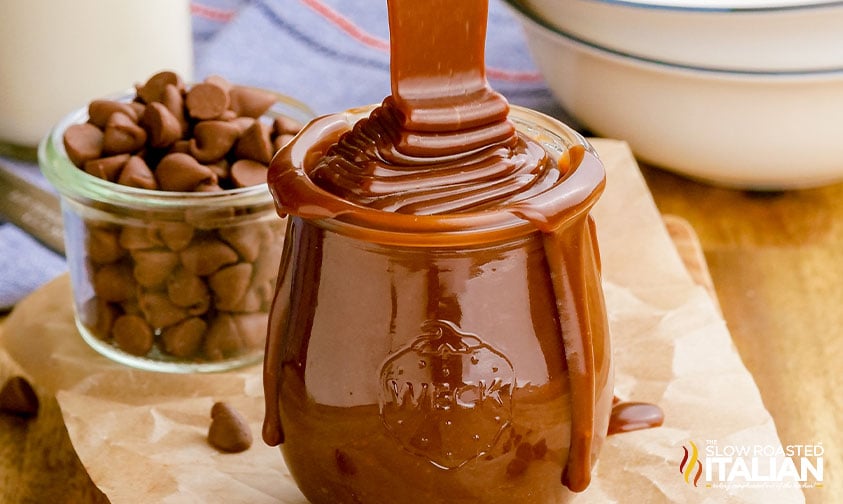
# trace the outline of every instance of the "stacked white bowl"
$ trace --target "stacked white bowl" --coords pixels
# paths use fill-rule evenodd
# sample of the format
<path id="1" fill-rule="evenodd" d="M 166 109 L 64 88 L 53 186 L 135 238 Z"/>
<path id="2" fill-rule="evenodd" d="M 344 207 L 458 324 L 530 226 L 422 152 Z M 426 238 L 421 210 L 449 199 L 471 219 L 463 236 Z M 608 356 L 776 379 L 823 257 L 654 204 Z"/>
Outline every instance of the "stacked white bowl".
<path id="1" fill-rule="evenodd" d="M 743 189 L 772 190 L 803 188 L 843 181 L 843 1 L 817 0 L 507 0 L 522 22 L 535 63 L 562 106 L 586 128 L 598 135 L 626 140 L 640 160 L 702 181 Z"/>

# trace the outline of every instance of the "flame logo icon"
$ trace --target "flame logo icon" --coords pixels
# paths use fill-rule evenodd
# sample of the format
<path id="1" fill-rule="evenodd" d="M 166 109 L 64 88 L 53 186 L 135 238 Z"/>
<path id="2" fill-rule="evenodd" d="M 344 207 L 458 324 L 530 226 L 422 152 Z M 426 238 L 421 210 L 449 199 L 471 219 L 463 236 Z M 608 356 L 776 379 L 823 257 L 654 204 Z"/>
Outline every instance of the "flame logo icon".
<path id="1" fill-rule="evenodd" d="M 692 474 L 696 473 L 693 477 L 693 485 L 696 487 L 702 474 L 702 465 L 699 459 L 699 452 L 697 446 L 693 441 L 688 441 L 691 446 L 691 451 L 683 445 L 684 455 L 679 467 L 686 483 L 690 484 Z"/>

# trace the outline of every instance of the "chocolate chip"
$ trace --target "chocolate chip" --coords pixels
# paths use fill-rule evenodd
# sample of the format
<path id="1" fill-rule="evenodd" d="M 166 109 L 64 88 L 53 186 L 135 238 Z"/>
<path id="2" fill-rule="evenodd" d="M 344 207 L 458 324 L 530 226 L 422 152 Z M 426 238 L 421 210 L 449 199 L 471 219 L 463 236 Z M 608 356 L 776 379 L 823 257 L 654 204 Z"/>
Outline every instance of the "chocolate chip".
<path id="1" fill-rule="evenodd" d="M 165 352 L 177 357 L 186 358 L 194 356 L 198 351 L 201 346 L 204 335 L 207 328 L 205 321 L 197 317 L 192 317 L 165 329 L 162 334 L 163 347 Z"/>
<path id="2" fill-rule="evenodd" d="M 184 84 L 179 75 L 171 71 L 162 71 L 149 78 L 145 84 L 137 86 L 137 96 L 147 104 L 162 100 L 167 86 L 172 85 L 180 90 L 184 89 Z"/>
<path id="3" fill-rule="evenodd" d="M 233 314 L 232 319 L 237 330 L 238 336 L 248 350 L 263 348 L 265 341 L 268 323 L 268 318 L 264 313 L 258 312 L 250 312 L 252 313 Z"/>
<path id="4" fill-rule="evenodd" d="M 224 157 L 234 145 L 237 140 L 240 133 L 237 125 L 226 121 L 217 121 L 202 121 L 195 126 L 193 132 L 194 137 L 190 141 L 190 152 L 200 163 L 208 163 L 217 161 Z"/>
<path id="5" fill-rule="evenodd" d="M 255 121 L 252 125 L 243 132 L 237 142 L 235 149 L 236 156 L 241 159 L 250 159 L 268 165 L 274 154 L 274 149 L 271 139 L 269 126 L 259 121 Z"/>
<path id="6" fill-rule="evenodd" d="M 191 241 L 194 235 L 194 227 L 188 224 L 181 222 L 165 222 L 159 224 L 159 235 L 170 250 L 178 251 L 183 250 Z"/>
<path id="7" fill-rule="evenodd" d="M 176 305 L 187 309 L 192 314 L 197 315 L 205 312 L 210 304 L 210 293 L 208 287 L 203 279 L 185 269 L 179 269 L 170 276 L 167 281 L 167 292 L 170 299 Z"/>
<path id="8" fill-rule="evenodd" d="M 230 81 L 219 75 L 212 75 L 205 78 L 204 82 L 214 84 L 224 89 L 229 93 L 233 85 Z"/>
<path id="9" fill-rule="evenodd" d="M 192 118 L 200 120 L 206 120 L 219 118 L 229 107 L 229 95 L 226 89 L 211 82 L 203 82 L 195 85 L 188 91 L 185 97 L 185 103 L 189 114 Z"/>
<path id="10" fill-rule="evenodd" d="M 203 183 L 216 182 L 216 175 L 208 168 L 189 155 L 181 153 L 167 154 L 159 163 L 155 173 L 159 186 L 162 190 L 171 191 L 191 191 Z"/>
<path id="11" fill-rule="evenodd" d="M 165 328 L 182 321 L 190 316 L 186 309 L 178 306 L 169 299 L 166 294 L 152 291 L 153 292 L 141 292 L 138 296 L 138 304 L 146 320 L 150 325 L 156 329 Z"/>
<path id="12" fill-rule="evenodd" d="M 117 183 L 131 187 L 153 190 L 158 190 L 158 184 L 153 173 L 143 158 L 139 156 L 131 156 L 124 165 L 117 180 Z"/>
<path id="13" fill-rule="evenodd" d="M 111 338 L 111 330 L 116 319 L 121 313 L 115 305 L 104 300 L 98 297 L 94 297 L 85 303 L 80 313 L 80 318 L 90 332 L 99 339 L 108 340 Z"/>
<path id="14" fill-rule="evenodd" d="M 226 228 L 220 229 L 219 234 L 222 239 L 227 243 L 232 246 L 243 259 L 249 262 L 254 262 L 260 254 L 265 228 L 259 226 L 252 225 L 248 226 L 231 226 Z"/>
<path id="15" fill-rule="evenodd" d="M 139 118 L 137 110 L 127 103 L 114 100 L 94 100 L 88 105 L 89 122 L 95 125 L 100 129 L 104 129 L 111 115 L 116 112 L 120 112 L 130 117 L 135 121 Z"/>
<path id="16" fill-rule="evenodd" d="M 238 255 L 232 248 L 220 240 L 210 239 L 206 239 L 193 242 L 187 247 L 180 252 L 181 263 L 188 271 L 200 276 L 204 276 L 212 274 L 224 266 L 238 262 Z"/>
<path id="17" fill-rule="evenodd" d="M 230 311 L 235 312 L 241 312 L 245 313 L 263 311 L 264 299 L 262 294 L 258 289 L 254 288 L 250 285 L 249 289 L 245 293 L 238 302 L 231 307 Z"/>
<path id="18" fill-rule="evenodd" d="M 140 126 L 129 116 L 121 112 L 114 112 L 109 118 L 104 130 L 103 139 L 103 152 L 111 154 L 129 153 L 133 153 L 141 149 L 147 141 L 147 132 Z"/>
<path id="19" fill-rule="evenodd" d="M 230 102 L 230 107 L 237 115 L 257 118 L 265 114 L 276 101 L 276 97 L 270 92 L 254 88 L 239 86 L 234 86 L 229 90 Z"/>
<path id="20" fill-rule="evenodd" d="M 262 241 L 260 253 L 258 257 L 254 263 L 255 267 L 254 277 L 259 281 L 270 281 L 274 282 L 278 272 L 278 261 L 282 254 L 282 240 L 278 240 L 273 237 Z M 282 229 L 273 232 L 283 233 Z"/>
<path id="21" fill-rule="evenodd" d="M 137 101 L 128 102 L 128 105 L 135 113 L 133 117 L 141 118 L 145 110 L 146 106 L 145 104 Z"/>
<path id="22" fill-rule="evenodd" d="M 209 327 L 203 347 L 204 353 L 208 359 L 217 361 L 237 355 L 242 354 L 247 348 L 246 343 L 240 335 L 237 325 L 233 317 L 228 314 L 222 313 L 213 319 Z"/>
<path id="23" fill-rule="evenodd" d="M 216 402 L 211 409 L 211 422 L 208 433 L 208 441 L 211 446 L 223 452 L 235 453 L 247 450 L 252 444 L 253 438 L 248 424 L 240 413 L 226 402 Z"/>
<path id="24" fill-rule="evenodd" d="M 272 127 L 274 135 L 283 135 L 285 134 L 294 135 L 300 131 L 303 126 L 300 122 L 292 118 L 285 116 L 281 116 L 274 118 Z"/>
<path id="25" fill-rule="evenodd" d="M 138 284 L 144 287 L 155 287 L 163 284 L 179 263 L 179 259 L 178 254 L 167 249 L 149 249 L 133 251 L 132 256 L 134 263 L 133 275 Z"/>
<path id="26" fill-rule="evenodd" d="M 143 312 L 137 301 L 136 297 L 124 302 L 117 303 L 118 306 L 121 311 L 120 311 L 119 315 L 126 314 L 134 315 L 143 316 Z"/>
<path id="27" fill-rule="evenodd" d="M 268 166 L 262 163 L 248 159 L 242 159 L 235 162 L 231 167 L 231 179 L 235 187 L 244 187 L 267 183 Z"/>
<path id="28" fill-rule="evenodd" d="M 214 299 L 218 309 L 228 311 L 233 311 L 248 291 L 252 276 L 253 266 L 249 263 L 244 262 L 220 269 L 209 277 L 208 283 L 214 294 Z"/>
<path id="29" fill-rule="evenodd" d="M 128 250 L 133 250 L 146 249 L 158 246 L 163 245 L 163 242 L 157 234 L 154 229 L 148 226 L 138 226 L 124 225 L 120 231 L 119 236 L 119 245 Z"/>
<path id="30" fill-rule="evenodd" d="M 86 161 L 102 157 L 103 147 L 103 132 L 93 124 L 87 123 L 70 125 L 64 133 L 63 142 L 67 153 L 72 163 L 78 167 L 82 167 Z"/>
<path id="31" fill-rule="evenodd" d="M 134 297 L 136 285 L 130 266 L 122 263 L 104 265 L 93 274 L 92 285 L 94 291 L 100 299 L 110 302 L 122 302 Z"/>
<path id="32" fill-rule="evenodd" d="M 154 336 L 153 331 L 149 324 L 141 317 L 136 315 L 124 315 L 117 318 L 112 329 L 112 333 L 115 343 L 123 350 L 133 355 L 141 356 L 145 355 L 152 349 L 154 341 Z"/>
<path id="33" fill-rule="evenodd" d="M 265 305 L 268 309 L 273 298 L 274 292 L 274 280 L 266 281 L 262 280 L 256 276 L 253 282 L 253 290 L 259 298 L 261 302 L 262 310 Z"/>
<path id="34" fill-rule="evenodd" d="M 28 380 L 21 376 L 14 376 L 6 381 L 0 391 L 0 411 L 22 417 L 33 417 L 37 415 L 39 408 L 39 400 L 37 395 Z"/>
<path id="35" fill-rule="evenodd" d="M 90 260 L 97 264 L 105 264 L 112 263 L 120 259 L 126 255 L 126 250 L 121 247 L 119 243 L 119 228 L 115 228 L 103 226 L 89 226 L 87 230 L 86 243 L 86 252 Z"/>
<path id="36" fill-rule="evenodd" d="M 217 176 L 217 180 L 225 180 L 230 178 L 231 168 L 230 164 L 228 160 L 223 158 L 211 164 L 206 164 Z"/>
<path id="37" fill-rule="evenodd" d="M 172 144 L 168 152 L 169 153 L 183 153 L 190 154 L 190 140 L 184 139 L 180 139 L 182 140 L 178 140 Z"/>
<path id="38" fill-rule="evenodd" d="M 232 118 L 229 122 L 237 126 L 240 133 L 241 134 L 254 124 L 258 119 L 253 118 L 244 116 L 240 116 L 233 119 Z"/>
<path id="39" fill-rule="evenodd" d="M 84 164 L 84 171 L 99 178 L 113 182 L 117 181 L 126 163 L 130 158 L 130 154 L 119 154 L 112 156 L 104 157 L 87 161 Z"/>
<path id="40" fill-rule="evenodd" d="M 141 123 L 148 129 L 149 145 L 154 148 L 163 148 L 168 147 L 181 138 L 183 133 L 182 125 L 177 117 L 162 103 L 154 102 L 147 107 L 144 114 L 141 119 Z"/>
<path id="41" fill-rule="evenodd" d="M 181 90 L 176 85 L 166 85 L 161 102 L 178 121 L 181 127 L 182 137 L 188 131 L 189 123 L 185 113 L 185 108 L 184 97 Z"/>

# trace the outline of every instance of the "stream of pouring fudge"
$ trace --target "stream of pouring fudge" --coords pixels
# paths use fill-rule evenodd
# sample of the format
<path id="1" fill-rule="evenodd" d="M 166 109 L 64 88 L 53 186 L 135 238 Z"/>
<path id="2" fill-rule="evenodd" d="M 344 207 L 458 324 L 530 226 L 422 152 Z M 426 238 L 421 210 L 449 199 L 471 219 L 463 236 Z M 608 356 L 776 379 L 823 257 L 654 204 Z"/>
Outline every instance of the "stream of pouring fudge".
<path id="1" fill-rule="evenodd" d="M 392 2 L 390 24 L 395 27 L 392 42 L 392 95 L 366 119 L 360 121 L 333 146 L 308 174 L 319 187 L 353 203 L 386 211 L 422 215 L 440 214 L 498 208 L 515 201 L 526 199 L 553 186 L 563 175 L 541 146 L 517 134 L 514 125 L 507 120 L 508 106 L 506 100 L 487 86 L 482 60 L 465 57 L 483 55 L 483 47 L 469 47 L 484 40 L 483 23 L 467 23 L 464 32 L 430 33 L 429 25 L 413 21 L 413 9 L 395 8 L 401 2 Z M 471 16 L 478 1 L 452 3 L 453 9 L 465 9 L 465 13 L 452 13 L 457 18 Z M 440 37 L 452 40 L 453 48 L 443 43 L 420 49 L 418 41 Z M 450 29 L 450 25 L 442 23 L 433 28 Z M 447 75 L 440 75 L 442 67 L 450 69 Z"/>
<path id="2" fill-rule="evenodd" d="M 602 191 L 603 181 L 588 177 L 593 171 L 575 169 L 597 161 L 593 154 L 576 148 L 553 160 L 539 142 L 519 133 L 508 118 L 509 106 L 505 98 L 490 88 L 486 79 L 484 62 L 487 0 L 389 0 L 392 95 L 349 130 L 339 131 L 329 119 L 316 120 L 299 135 L 315 139 L 302 173 L 284 169 L 284 150 L 270 168 L 269 183 L 281 212 L 307 218 L 334 218 L 369 210 L 423 216 L 448 216 L 489 211 L 508 212 L 534 225 L 541 233 L 559 313 L 586 314 L 596 306 L 603 307 L 602 293 L 588 285 L 587 275 L 567 273 L 583 269 L 572 265 L 600 264 L 594 257 L 584 258 L 577 240 L 597 240 L 592 221 L 585 213 L 579 216 L 587 233 L 565 233 L 561 225 L 571 218 L 574 206 Z M 599 402 L 597 394 L 607 381 L 609 352 L 602 348 L 602 321 L 593 321 L 584 315 L 558 317 L 570 379 L 572 420 L 570 453 L 561 481 L 573 491 L 582 491 L 588 486 L 594 457 L 592 442 L 597 435 L 596 417 L 608 417 L 610 405 Z M 269 444 L 278 444 L 284 440 L 277 401 L 280 377 L 271 375 L 278 366 L 276 336 L 270 332 L 265 370 L 267 409 L 264 437 Z M 567 193 L 589 193 L 582 198 L 560 197 L 559 188 L 564 182 Z M 643 428 L 643 422 L 619 416 L 617 420 Z M 314 185 L 326 194 L 314 202 Z M 608 430 L 618 432 L 634 428 L 615 425 Z M 578 178 L 568 176 L 578 170 Z"/>

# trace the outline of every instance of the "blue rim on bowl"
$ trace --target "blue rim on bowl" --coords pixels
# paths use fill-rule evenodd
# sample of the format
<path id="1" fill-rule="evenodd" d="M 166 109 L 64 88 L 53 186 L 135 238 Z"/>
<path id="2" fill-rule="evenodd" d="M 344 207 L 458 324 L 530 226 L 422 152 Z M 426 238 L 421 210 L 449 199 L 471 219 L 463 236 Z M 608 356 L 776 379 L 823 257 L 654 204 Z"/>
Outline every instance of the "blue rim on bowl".
<path id="1" fill-rule="evenodd" d="M 648 64 L 679 71 L 686 71 L 701 72 L 733 77 L 839 77 L 843 72 L 843 67 L 806 70 L 770 70 L 736 69 L 693 65 L 670 62 L 638 55 L 597 44 L 560 29 L 533 11 L 520 0 L 503 0 L 522 20 L 541 27 L 555 35 L 599 52 L 634 61 L 638 64 Z M 625 0 L 588 0 L 598 3 L 619 4 L 650 8 L 658 8 L 663 6 Z M 805 4 L 805 7 L 822 7 L 836 5 L 843 7 L 843 1 L 817 1 L 810 4 Z M 704 9 L 712 12 L 719 9 Z M 689 6 L 682 9 L 693 10 Z M 664 6 L 664 8 L 671 9 L 676 8 Z"/>
<path id="2" fill-rule="evenodd" d="M 589 0 L 598 3 L 621 5 L 628 7 L 649 9 L 709 12 L 732 12 L 736 13 L 747 12 L 778 11 L 820 8 L 834 6 L 843 6 L 843 1 L 835 0 L 804 0 L 800 1 L 790 0 L 753 0 L 751 5 L 747 5 L 747 0 L 743 0 L 742 5 L 733 0 L 606 0 Z"/>

